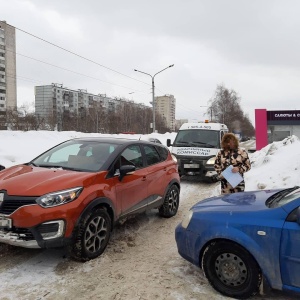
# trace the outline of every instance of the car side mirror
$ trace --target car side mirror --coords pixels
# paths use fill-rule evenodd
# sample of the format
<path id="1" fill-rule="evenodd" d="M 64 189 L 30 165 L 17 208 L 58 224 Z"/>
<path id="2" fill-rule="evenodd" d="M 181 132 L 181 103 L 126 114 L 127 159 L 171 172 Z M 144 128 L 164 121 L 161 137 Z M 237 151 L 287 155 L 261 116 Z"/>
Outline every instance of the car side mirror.
<path id="1" fill-rule="evenodd" d="M 6 168 L 2 165 L 0 165 L 0 171 L 4 170 Z"/>
<path id="2" fill-rule="evenodd" d="M 136 169 L 137 168 L 133 165 L 124 165 L 120 167 L 119 172 L 120 170 L 119 181 L 123 181 L 122 180 L 125 175 L 132 174 Z"/>
<path id="3" fill-rule="evenodd" d="M 167 146 L 170 147 L 171 145 L 171 139 L 167 139 Z"/>

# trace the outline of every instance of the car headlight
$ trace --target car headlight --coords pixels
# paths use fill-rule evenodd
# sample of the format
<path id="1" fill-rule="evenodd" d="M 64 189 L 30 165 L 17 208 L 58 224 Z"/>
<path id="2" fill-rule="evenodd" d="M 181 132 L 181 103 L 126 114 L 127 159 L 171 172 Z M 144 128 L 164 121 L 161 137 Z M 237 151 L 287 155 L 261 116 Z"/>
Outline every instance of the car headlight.
<path id="1" fill-rule="evenodd" d="M 78 198 L 78 197 L 83 189 L 82 187 L 77 187 L 70 189 L 56 192 L 52 193 L 46 194 L 36 199 L 37 204 L 45 208 L 52 207 L 68 203 Z"/>
<path id="2" fill-rule="evenodd" d="M 181 225 L 183 228 L 187 228 L 189 224 L 191 219 L 192 219 L 193 214 L 193 210 L 192 212 L 191 210 L 187 216 L 186 215 L 181 224 Z"/>
<path id="3" fill-rule="evenodd" d="M 205 163 L 211 165 L 215 164 L 215 157 L 212 157 Z"/>
<path id="4" fill-rule="evenodd" d="M 177 162 L 177 157 L 173 154 L 171 154 L 172 159 L 176 162 Z"/>

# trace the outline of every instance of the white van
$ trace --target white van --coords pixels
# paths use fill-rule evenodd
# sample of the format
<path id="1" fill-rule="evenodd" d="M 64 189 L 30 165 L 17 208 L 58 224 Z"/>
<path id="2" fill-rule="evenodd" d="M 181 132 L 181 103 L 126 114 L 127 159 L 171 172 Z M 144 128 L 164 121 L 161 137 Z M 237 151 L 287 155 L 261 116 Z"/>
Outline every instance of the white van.
<path id="1" fill-rule="evenodd" d="M 171 152 L 177 157 L 179 170 L 180 175 L 196 175 L 203 179 L 210 178 L 213 180 L 216 174 L 214 166 L 215 157 L 221 147 L 221 141 L 224 134 L 228 132 L 228 129 L 226 125 L 219 123 L 184 123 L 180 128 L 172 145 L 170 139 L 167 140 L 167 145 L 168 147 L 172 146 Z"/>

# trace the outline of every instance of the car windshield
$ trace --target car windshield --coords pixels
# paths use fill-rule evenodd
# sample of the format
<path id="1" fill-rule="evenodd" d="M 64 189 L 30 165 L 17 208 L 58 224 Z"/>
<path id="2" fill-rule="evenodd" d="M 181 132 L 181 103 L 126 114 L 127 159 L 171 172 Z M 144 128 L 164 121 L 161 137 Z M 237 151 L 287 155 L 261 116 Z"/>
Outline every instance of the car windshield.
<path id="1" fill-rule="evenodd" d="M 300 197 L 300 187 L 298 186 L 294 186 L 296 187 L 286 189 L 279 192 L 273 195 L 268 199 L 266 203 L 267 207 L 272 208 L 279 207 L 284 205 Z"/>
<path id="2" fill-rule="evenodd" d="M 183 130 L 179 131 L 174 141 L 173 146 L 178 147 L 183 147 L 181 146 L 190 147 L 214 148 L 219 148 L 220 146 L 220 142 L 219 131 L 208 130 L 198 129 L 192 129 L 188 130 Z"/>
<path id="3" fill-rule="evenodd" d="M 30 162 L 30 164 L 38 167 L 53 168 L 58 168 L 70 170 L 83 171 L 98 171 L 106 161 L 110 155 L 114 152 L 118 145 L 115 144 L 96 141 L 79 141 L 74 140 L 72 141 L 68 141 L 55 147 L 44 153 L 35 159 Z"/>

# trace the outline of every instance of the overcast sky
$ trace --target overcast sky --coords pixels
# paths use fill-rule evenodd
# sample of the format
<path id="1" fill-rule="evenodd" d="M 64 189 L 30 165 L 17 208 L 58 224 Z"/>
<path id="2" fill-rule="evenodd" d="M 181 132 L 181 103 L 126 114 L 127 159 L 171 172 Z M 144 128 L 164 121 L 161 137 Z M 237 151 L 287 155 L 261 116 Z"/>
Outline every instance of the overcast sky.
<path id="1" fill-rule="evenodd" d="M 241 107 L 249 116 L 254 125 L 254 108 L 265 108 L 269 110 L 286 110 L 299 109 L 300 87 L 299 80 L 300 76 L 300 1 L 296 0 L 142 0 L 90 0 L 84 1 L 72 0 L 9 0 L 0 0 L 0 18 L 16 28 L 17 48 L 17 69 L 18 105 L 34 103 L 34 86 L 61 83 L 72 90 L 84 89 L 93 94 L 105 94 L 111 97 L 122 97 L 148 105 L 152 98 L 151 89 L 151 77 L 134 71 L 136 69 L 153 75 L 171 64 L 175 66 L 155 76 L 155 95 L 173 94 L 176 99 L 176 118 L 187 118 L 191 121 L 203 119 L 206 108 L 216 89 L 217 85 L 223 84 L 226 88 L 235 90 L 241 98 Z M 51 43 L 78 55 L 74 55 L 50 44 Z"/>

